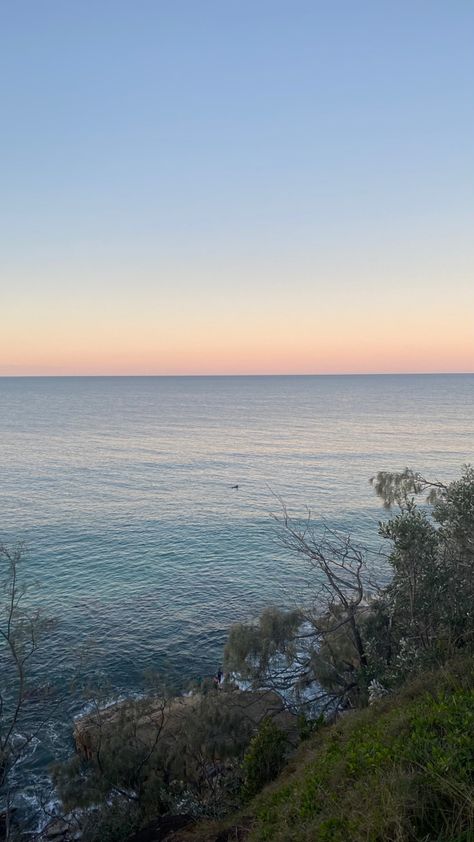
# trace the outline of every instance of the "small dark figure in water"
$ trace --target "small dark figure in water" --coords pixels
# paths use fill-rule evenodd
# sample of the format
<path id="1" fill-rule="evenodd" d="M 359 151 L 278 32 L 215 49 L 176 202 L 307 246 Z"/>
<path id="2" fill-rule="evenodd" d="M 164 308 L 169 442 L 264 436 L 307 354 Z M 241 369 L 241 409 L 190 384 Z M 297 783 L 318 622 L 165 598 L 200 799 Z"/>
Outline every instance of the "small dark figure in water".
<path id="1" fill-rule="evenodd" d="M 239 489 L 239 485 L 237 484 L 230 487 L 233 489 L 239 490 L 237 489 Z"/>

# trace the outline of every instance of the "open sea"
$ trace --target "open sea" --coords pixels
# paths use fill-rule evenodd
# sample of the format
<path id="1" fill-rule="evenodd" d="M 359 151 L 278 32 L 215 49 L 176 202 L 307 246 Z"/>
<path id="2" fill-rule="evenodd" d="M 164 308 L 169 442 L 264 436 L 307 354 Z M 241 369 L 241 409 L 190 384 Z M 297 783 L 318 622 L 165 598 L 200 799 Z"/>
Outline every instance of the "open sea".
<path id="1" fill-rule="evenodd" d="M 83 651 L 89 683 L 108 683 L 111 698 L 144 690 L 146 671 L 155 670 L 181 688 L 192 678 L 213 673 L 220 663 L 227 632 L 233 622 L 255 617 L 266 604 L 292 605 L 307 594 L 304 562 L 291 557 L 278 541 L 271 513 L 279 513 L 278 494 L 296 516 L 309 506 L 316 521 L 321 518 L 373 546 L 378 543 L 377 522 L 385 515 L 368 482 L 377 470 L 401 470 L 407 465 L 433 478 L 449 480 L 458 476 L 464 463 L 474 461 L 474 375 L 387 375 L 379 376 L 0 378 L 0 543 L 26 542 L 23 578 L 30 584 L 29 598 L 58 620 L 42 647 L 35 680 L 66 688 Z M 18 806 L 30 816 L 38 812 L 38 793 L 47 786 L 47 764 L 71 751 L 72 717 L 80 712 L 85 700 L 67 691 L 65 703 L 51 711 L 51 721 L 17 768 Z M 29 714 L 34 721 L 36 701 L 32 697 Z M 380 577 L 387 575 L 381 559 Z"/>

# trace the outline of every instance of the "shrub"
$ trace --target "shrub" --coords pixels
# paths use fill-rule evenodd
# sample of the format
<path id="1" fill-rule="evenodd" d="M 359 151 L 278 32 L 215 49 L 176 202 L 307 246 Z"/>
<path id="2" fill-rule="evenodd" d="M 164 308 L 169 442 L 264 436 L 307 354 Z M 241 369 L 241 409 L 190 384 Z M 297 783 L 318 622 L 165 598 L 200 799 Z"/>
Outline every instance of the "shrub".
<path id="1" fill-rule="evenodd" d="M 242 768 L 244 777 L 243 796 L 247 799 L 252 797 L 268 783 L 278 776 L 285 762 L 287 747 L 287 735 L 268 717 L 263 720 L 258 732 L 251 741 L 243 761 Z"/>

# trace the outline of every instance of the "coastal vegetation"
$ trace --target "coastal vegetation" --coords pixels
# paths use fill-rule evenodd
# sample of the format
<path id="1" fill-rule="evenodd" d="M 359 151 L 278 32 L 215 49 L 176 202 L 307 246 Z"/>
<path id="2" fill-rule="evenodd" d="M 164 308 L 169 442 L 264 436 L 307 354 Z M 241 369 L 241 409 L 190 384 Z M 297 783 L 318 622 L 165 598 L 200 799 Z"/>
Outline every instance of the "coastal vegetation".
<path id="1" fill-rule="evenodd" d="M 385 572 L 382 582 L 374 553 L 327 524 L 315 524 L 309 512 L 306 518 L 292 518 L 284 506 L 274 522 L 284 546 L 307 562 L 309 597 L 304 605 L 285 610 L 270 607 L 256 620 L 231 627 L 224 657 L 225 682 L 205 681 L 188 696 L 171 699 L 158 685 L 145 697 L 107 708 L 95 697 L 93 711 L 75 726 L 76 754 L 51 770 L 62 808 L 63 838 L 79 832 L 84 842 L 123 841 L 163 816 L 180 816 L 190 826 L 180 832 L 183 839 L 299 840 L 392 842 L 466 842 L 474 837 L 474 470 L 467 465 L 458 479 L 448 484 L 429 480 L 408 469 L 398 474 L 380 473 L 370 481 L 389 515 L 378 526 Z M 25 616 L 17 584 L 18 558 L 5 548 L 1 553 L 5 571 L 2 662 L 16 676 L 11 719 L 7 719 L 7 693 L 0 711 L 3 785 L 5 792 L 16 755 L 12 736 L 21 713 L 28 662 L 36 649 L 38 616 Z M 12 840 L 15 831 L 8 823 L 3 836 Z"/>
<path id="2" fill-rule="evenodd" d="M 395 515 L 379 524 L 379 536 L 390 545 L 383 557 L 391 575 L 386 585 L 380 585 L 375 576 L 373 554 L 325 524 L 314 528 L 309 514 L 306 520 L 291 520 L 285 508 L 277 521 L 281 539 L 291 553 L 301 555 L 307 563 L 311 598 L 305 606 L 287 611 L 267 608 L 256 623 L 238 624 L 231 628 L 225 654 L 227 668 L 245 677 L 255 687 L 270 687 L 284 696 L 292 694 L 297 707 L 331 711 L 364 706 L 376 696 L 393 690 L 418 671 L 442 664 L 459 651 L 473 644 L 474 566 L 474 470 L 467 465 L 459 479 L 449 484 L 432 482 L 407 469 L 401 474 L 380 473 L 370 481 L 386 508 L 398 507 Z"/>
<path id="3" fill-rule="evenodd" d="M 33 698 L 37 701 L 42 699 L 50 709 L 55 702 L 48 698 L 49 687 L 33 683 L 33 665 L 43 638 L 52 628 L 54 621 L 30 605 L 26 599 L 26 588 L 21 575 L 21 564 L 24 552 L 24 546 L 8 547 L 0 544 L 0 590 L 1 594 L 0 609 L 0 838 L 10 839 L 17 829 L 11 827 L 11 819 L 14 814 L 15 791 L 14 778 L 15 769 L 46 723 L 47 718 L 43 711 L 32 721 L 26 722 L 28 703 Z"/>
<path id="4" fill-rule="evenodd" d="M 461 655 L 449 664 L 411 679 L 403 688 L 365 708 L 339 718 L 334 723 L 325 725 L 300 746 L 279 778 L 228 824 L 228 828 L 244 826 L 247 842 L 433 842 L 470 842 L 474 837 L 474 661 L 471 655 Z M 217 831 L 209 825 L 204 834 L 181 838 L 218 839 Z M 228 839 L 237 838 L 229 832 Z"/>

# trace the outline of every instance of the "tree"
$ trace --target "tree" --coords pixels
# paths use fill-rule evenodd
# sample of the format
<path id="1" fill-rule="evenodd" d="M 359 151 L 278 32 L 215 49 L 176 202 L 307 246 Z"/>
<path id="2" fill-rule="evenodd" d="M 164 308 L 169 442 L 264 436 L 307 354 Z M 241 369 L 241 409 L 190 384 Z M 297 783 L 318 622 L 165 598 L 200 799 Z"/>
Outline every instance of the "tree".
<path id="1" fill-rule="evenodd" d="M 92 842 L 103 837 L 118 840 L 129 836 L 131 822 L 137 828 L 160 815 L 175 811 L 201 815 L 220 816 L 237 805 L 241 781 L 240 766 L 247 746 L 265 716 L 281 710 L 278 700 L 266 694 L 245 693 L 229 685 L 216 689 L 213 685 L 208 691 L 202 690 L 189 696 L 166 699 L 162 688 L 156 686 L 150 695 L 103 708 L 97 698 L 93 712 L 76 725 L 76 742 L 79 752 L 68 761 L 56 765 L 52 774 L 66 813 L 77 815 L 79 828 L 83 842 Z M 122 815 L 128 816 L 126 829 L 120 830 Z"/>
<path id="2" fill-rule="evenodd" d="M 25 707 L 33 688 L 33 662 L 43 636 L 51 628 L 52 620 L 42 615 L 40 611 L 33 608 L 26 602 L 26 588 L 20 577 L 20 570 L 25 548 L 21 545 L 11 548 L 0 544 L 0 777 L 1 809 L 4 815 L 4 835 L 6 840 L 10 839 L 13 831 L 11 821 L 15 791 L 12 780 L 15 767 L 44 724 L 42 720 L 33 725 L 25 723 Z"/>
<path id="3" fill-rule="evenodd" d="M 111 840 L 126 838 L 132 830 L 136 830 L 150 808 L 152 817 L 165 812 L 169 805 L 166 775 L 161 756 L 161 738 L 167 723 L 169 703 L 166 698 L 146 697 L 108 707 L 98 691 L 89 701 L 93 706 L 92 712 L 82 721 L 76 722 L 75 735 L 77 752 L 67 761 L 56 764 L 52 769 L 53 779 L 65 813 L 74 819 L 82 839 L 90 842 L 107 838 Z"/>
<path id="4" fill-rule="evenodd" d="M 473 605 L 474 601 L 474 469 L 466 465 L 460 478 L 448 484 L 428 481 L 419 474 L 406 470 L 400 475 L 379 473 L 372 484 L 388 509 L 396 502 L 400 512 L 389 521 L 380 523 L 379 533 L 393 544 L 389 559 L 393 572 L 393 579 L 384 593 L 393 622 L 393 635 L 396 643 L 409 649 L 414 660 L 427 657 L 444 659 L 461 646 L 472 644 L 474 631 Z M 425 505 L 421 510 L 415 498 L 428 491 Z"/>
<path id="5" fill-rule="evenodd" d="M 318 710 L 336 710 L 342 707 L 365 704 L 374 681 L 383 689 L 404 681 L 408 673 L 433 663 L 443 663 L 457 648 L 474 644 L 474 470 L 466 465 L 460 479 L 448 484 L 429 480 L 408 468 L 400 473 L 379 472 L 370 482 L 386 508 L 398 507 L 398 514 L 379 525 L 379 534 L 390 542 L 391 548 L 386 558 L 392 571 L 391 582 L 383 587 L 372 578 L 368 551 L 326 525 L 317 530 L 309 514 L 304 522 L 290 519 L 284 506 L 282 515 L 277 519 L 281 540 L 290 552 L 304 558 L 309 565 L 311 597 L 307 606 L 289 611 L 266 609 L 256 623 L 238 624 L 231 629 L 225 654 L 227 668 L 240 674 L 256 687 L 271 687 L 300 705 L 316 706 Z M 427 495 L 422 507 L 415 498 Z"/>
<path id="6" fill-rule="evenodd" d="M 309 565 L 311 596 L 308 606 L 286 612 L 275 608 L 265 609 L 257 623 L 235 625 L 231 628 L 225 652 L 226 669 L 239 673 L 256 687 L 269 687 L 302 706 L 315 706 L 333 710 L 358 703 L 359 696 L 366 691 L 362 677 L 368 670 L 367 644 L 364 633 L 365 623 L 373 611 L 373 595 L 377 589 L 370 577 L 366 551 L 347 537 L 326 525 L 319 531 L 312 525 L 310 514 L 304 522 L 291 520 L 284 505 L 282 517 L 276 518 L 281 542 L 290 552 L 302 556 Z"/>

